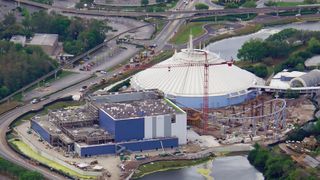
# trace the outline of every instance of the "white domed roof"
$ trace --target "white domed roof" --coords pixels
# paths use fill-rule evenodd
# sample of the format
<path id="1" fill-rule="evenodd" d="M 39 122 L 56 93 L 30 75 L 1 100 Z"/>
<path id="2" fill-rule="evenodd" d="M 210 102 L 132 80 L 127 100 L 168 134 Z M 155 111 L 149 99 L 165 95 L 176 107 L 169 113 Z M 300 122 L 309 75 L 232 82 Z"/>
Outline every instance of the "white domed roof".
<path id="1" fill-rule="evenodd" d="M 175 54 L 170 58 L 150 68 L 136 74 L 131 80 L 131 85 L 137 89 L 158 89 L 162 91 L 166 94 L 175 96 L 198 97 L 203 96 L 204 92 L 203 85 L 204 87 L 204 66 L 183 66 L 187 63 L 205 63 L 205 52 L 207 53 L 208 63 L 214 63 L 225 62 L 217 55 L 204 50 L 194 49 L 184 49 L 180 52 Z M 223 64 L 221 65 L 209 66 L 209 91 L 208 89 L 209 96 L 215 96 L 235 93 L 246 90 L 250 87 L 257 84 L 261 85 L 263 81 L 253 74 L 234 65 L 230 66 Z M 169 72 L 168 68 L 159 68 L 162 67 L 168 67 L 172 65 Z M 182 67 L 174 67 L 178 64 L 182 64 Z"/>

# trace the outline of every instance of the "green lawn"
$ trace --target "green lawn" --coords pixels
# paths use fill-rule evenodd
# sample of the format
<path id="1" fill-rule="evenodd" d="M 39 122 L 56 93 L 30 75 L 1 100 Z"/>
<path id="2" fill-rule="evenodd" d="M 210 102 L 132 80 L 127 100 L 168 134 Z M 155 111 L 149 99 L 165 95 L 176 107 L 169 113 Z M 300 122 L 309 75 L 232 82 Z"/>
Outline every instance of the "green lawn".
<path id="1" fill-rule="evenodd" d="M 302 2 L 276 2 L 276 6 L 281 7 L 287 7 L 292 6 L 303 5 L 306 3 Z"/>
<path id="2" fill-rule="evenodd" d="M 57 170 L 59 170 L 67 174 L 83 179 L 95 179 L 95 177 L 93 176 L 89 176 L 80 174 L 64 166 L 46 158 L 40 155 L 31 149 L 28 145 L 21 141 L 14 140 L 9 142 L 11 143 L 18 148 L 21 152 L 29 157 L 47 165 Z"/>
<path id="3" fill-rule="evenodd" d="M 177 33 L 176 33 L 170 41 L 170 43 L 176 44 L 178 45 L 183 44 L 187 42 L 188 42 L 190 33 L 192 33 L 193 37 L 194 38 L 198 37 L 204 34 L 205 32 L 205 31 L 202 26 L 206 23 L 200 22 L 193 22 L 185 25 L 181 26 Z"/>

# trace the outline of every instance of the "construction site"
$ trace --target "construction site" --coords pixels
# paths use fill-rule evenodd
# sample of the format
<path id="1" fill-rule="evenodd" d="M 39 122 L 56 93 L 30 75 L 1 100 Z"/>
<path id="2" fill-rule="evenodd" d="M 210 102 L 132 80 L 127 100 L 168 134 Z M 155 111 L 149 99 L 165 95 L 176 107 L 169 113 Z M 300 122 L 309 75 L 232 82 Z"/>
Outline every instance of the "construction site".
<path id="1" fill-rule="evenodd" d="M 186 143 L 186 113 L 164 97 L 159 91 L 150 90 L 148 91 L 141 91 L 118 93 L 112 93 L 94 96 L 90 96 L 84 106 L 67 108 L 55 110 L 49 110 L 47 115 L 41 116 L 34 116 L 31 120 L 31 124 L 30 128 L 38 135 L 40 139 L 46 141 L 52 146 L 62 148 L 66 153 L 75 154 L 81 157 L 86 157 L 95 155 L 118 154 L 124 151 L 138 151 L 151 150 L 163 148 L 173 148 Z"/>

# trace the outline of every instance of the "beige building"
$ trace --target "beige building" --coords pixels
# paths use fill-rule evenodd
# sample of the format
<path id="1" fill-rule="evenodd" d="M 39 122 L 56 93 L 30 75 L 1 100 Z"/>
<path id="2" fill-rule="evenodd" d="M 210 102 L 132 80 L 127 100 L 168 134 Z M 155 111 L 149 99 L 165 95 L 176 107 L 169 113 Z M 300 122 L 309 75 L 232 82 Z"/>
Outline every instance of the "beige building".
<path id="1" fill-rule="evenodd" d="M 26 36 L 16 35 L 14 36 L 12 36 L 10 40 L 10 42 L 13 42 L 15 44 L 22 44 L 20 45 L 25 46 L 26 42 Z"/>
<path id="2" fill-rule="evenodd" d="M 58 34 L 42 34 L 36 33 L 29 43 L 27 44 L 32 45 L 37 45 L 41 47 L 45 53 L 46 53 L 51 56 L 52 56 L 56 55 L 54 54 L 56 50 L 58 47 Z"/>

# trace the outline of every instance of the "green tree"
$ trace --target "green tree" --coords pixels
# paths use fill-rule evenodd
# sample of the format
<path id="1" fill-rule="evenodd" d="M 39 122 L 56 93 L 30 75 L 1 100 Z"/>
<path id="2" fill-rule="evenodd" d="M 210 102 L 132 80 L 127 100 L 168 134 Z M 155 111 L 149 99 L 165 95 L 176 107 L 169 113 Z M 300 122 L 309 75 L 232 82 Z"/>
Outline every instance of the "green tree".
<path id="1" fill-rule="evenodd" d="M 52 70 L 56 67 L 56 63 L 52 60 L 43 52 L 41 48 L 32 46 L 23 48 L 10 42 L 4 41 L 0 41 L 0 94 L 2 98 L 11 93 L 30 83 L 40 77 L 46 74 Z"/>
<path id="2" fill-rule="evenodd" d="M 20 175 L 19 179 L 22 180 L 44 180 L 44 179 L 43 175 L 37 172 L 33 171 L 28 171 Z"/>
<path id="3" fill-rule="evenodd" d="M 320 44 L 319 40 L 314 37 L 312 37 L 308 42 L 308 49 L 311 53 L 316 54 L 320 54 Z"/>
<path id="4" fill-rule="evenodd" d="M 233 2 L 230 2 L 225 4 L 225 9 L 230 9 L 239 8 L 239 5 L 238 4 Z"/>
<path id="5" fill-rule="evenodd" d="M 267 52 L 267 50 L 263 41 L 264 40 L 258 39 L 250 39 L 249 41 L 245 42 L 242 46 L 238 51 L 237 57 L 242 60 L 249 60 L 253 62 L 255 62 L 259 61 L 266 56 Z"/>
<path id="6" fill-rule="evenodd" d="M 149 4 L 149 0 L 141 0 L 141 5 L 143 6 L 147 6 Z"/>
<path id="7" fill-rule="evenodd" d="M 291 47 L 287 42 L 283 41 L 276 40 L 274 41 L 266 41 L 265 43 L 267 51 L 267 52 L 266 56 L 274 58 L 279 58 L 288 56 L 289 53 L 291 49 Z"/>
<path id="8" fill-rule="evenodd" d="M 272 1 L 274 0 L 270 0 L 265 3 L 263 4 L 266 6 L 270 6 L 268 7 L 272 6 L 276 6 L 277 5 L 276 2 Z"/>
<path id="9" fill-rule="evenodd" d="M 267 168 L 265 172 L 265 175 L 267 179 L 281 179 L 287 177 L 293 169 L 293 162 L 290 158 L 290 157 L 284 155 L 280 156 L 281 155 L 276 155 L 274 156 L 270 156 L 270 157 L 267 161 L 266 166 L 267 164 Z"/>
<path id="10" fill-rule="evenodd" d="M 304 0 L 303 2 L 307 4 L 316 4 L 317 2 L 317 0 Z"/>
<path id="11" fill-rule="evenodd" d="M 246 1 L 242 6 L 242 7 L 251 8 L 255 8 L 257 5 L 255 1 L 253 0 L 248 0 L 250 1 Z"/>
<path id="12" fill-rule="evenodd" d="M 0 89 L 0 99 L 6 97 L 8 95 L 9 95 L 10 90 L 5 86 L 1 86 Z"/>
<path id="13" fill-rule="evenodd" d="M 13 13 L 9 13 L 5 15 L 4 18 L 3 22 L 2 23 L 6 26 L 10 26 L 15 24 L 16 22 L 16 18 L 14 14 Z"/>
<path id="14" fill-rule="evenodd" d="M 199 10 L 205 10 L 209 9 L 209 6 L 207 4 L 201 3 L 196 3 L 195 6 L 196 9 Z"/>
<path id="15" fill-rule="evenodd" d="M 285 29 L 277 33 L 270 36 L 265 40 L 268 41 L 284 41 L 288 39 L 289 38 L 291 38 L 300 33 L 302 32 L 292 28 L 287 28 L 289 29 Z"/>
<path id="16" fill-rule="evenodd" d="M 263 78 L 264 78 L 268 75 L 268 71 L 267 66 L 263 64 L 259 64 L 259 65 L 244 67 L 244 69 L 248 70 L 248 71 L 253 73 L 257 76 Z"/>

